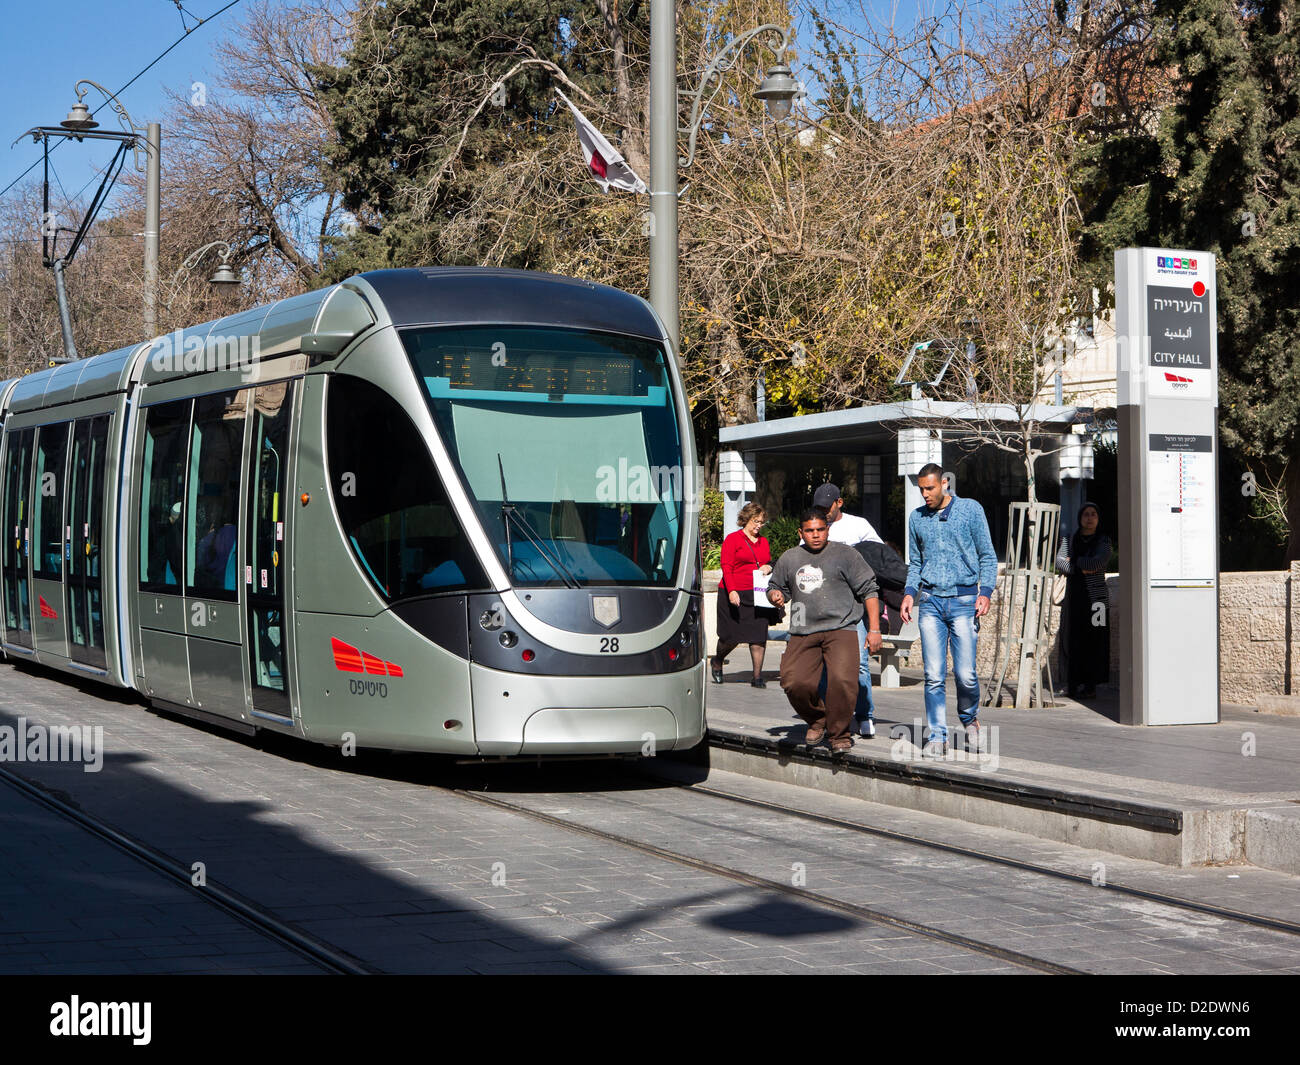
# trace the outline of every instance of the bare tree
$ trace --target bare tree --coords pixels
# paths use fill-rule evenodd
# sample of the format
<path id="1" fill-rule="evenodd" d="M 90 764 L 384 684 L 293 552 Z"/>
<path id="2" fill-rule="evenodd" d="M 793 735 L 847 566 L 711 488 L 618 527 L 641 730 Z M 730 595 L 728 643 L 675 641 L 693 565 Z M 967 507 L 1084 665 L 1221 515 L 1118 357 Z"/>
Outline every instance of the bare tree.
<path id="1" fill-rule="evenodd" d="M 158 329 L 164 332 L 306 290 L 319 276 L 323 244 L 342 224 L 334 182 L 323 164 L 323 149 L 331 134 L 329 119 L 315 95 L 310 72 L 316 64 L 336 59 L 344 39 L 346 3 L 336 2 L 280 6 L 263 0 L 249 9 L 243 21 L 217 46 L 218 78 L 172 95 L 173 107 L 163 120 L 163 200 Z M 139 314 L 143 289 L 143 177 L 127 168 L 109 210 L 102 214 L 67 274 L 77 344 L 84 355 L 143 340 Z M 40 263 L 39 192 L 30 185 L 0 204 L 0 275 L 6 288 L 5 373 L 21 373 L 43 366 L 61 350 L 52 281 Z M 216 248 L 194 262 L 193 253 L 215 241 L 230 245 L 230 261 L 244 280 L 236 292 L 217 291 L 206 282 L 224 251 Z M 80 218 L 84 204 L 57 204 L 58 213 L 68 220 Z"/>

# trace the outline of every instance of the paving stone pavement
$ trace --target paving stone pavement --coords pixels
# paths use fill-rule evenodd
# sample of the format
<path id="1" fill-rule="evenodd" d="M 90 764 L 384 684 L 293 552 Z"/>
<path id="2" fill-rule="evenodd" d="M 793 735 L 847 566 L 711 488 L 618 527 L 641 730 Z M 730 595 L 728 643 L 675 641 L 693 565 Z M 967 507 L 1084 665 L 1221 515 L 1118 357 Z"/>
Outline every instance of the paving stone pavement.
<path id="1" fill-rule="evenodd" d="M 833 829 L 588 767 L 578 769 L 498 767 L 453 775 L 420 757 L 344 759 L 334 752 L 276 740 L 268 749 L 148 712 L 131 700 L 27 670 L 0 666 L 0 725 L 21 715 L 46 724 L 103 724 L 107 754 L 100 774 L 67 763 L 10 766 L 68 795 L 90 812 L 187 864 L 202 859 L 209 875 L 302 928 L 383 970 L 401 972 L 841 972 L 864 973 L 1012 972 L 1016 968 L 977 953 L 676 864 L 467 800 L 433 785 L 467 780 L 545 811 L 786 883 L 801 862 L 809 889 L 1095 972 L 1300 972 L 1300 940 L 1137 900 L 1110 898 L 1082 887 Z"/>
<path id="2" fill-rule="evenodd" d="M 915 844 L 883 839 L 681 790 L 611 787 L 586 793 L 516 793 L 510 800 L 548 814 L 563 807 L 567 819 L 774 880 L 789 881 L 793 869 L 803 874 L 809 890 L 1093 973 L 1174 973 L 1214 975 L 1237 973 L 1300 973 L 1300 936 L 1249 926 L 1224 917 L 1191 911 L 968 857 L 918 848 Z M 900 947 L 897 958 L 925 957 L 941 943 Z M 804 792 L 803 807 L 822 810 L 820 793 L 788 788 Z M 1271 874 L 1254 882 L 1262 896 L 1264 884 L 1293 879 Z"/>
<path id="3" fill-rule="evenodd" d="M 1117 688 L 1108 684 L 1099 689 L 1100 697 L 1086 705 L 1060 696 L 1056 707 L 1037 710 L 984 707 L 979 716 L 987 731 L 994 726 L 999 772 L 1039 783 L 1126 794 L 1139 799 L 1274 804 L 1300 800 L 1300 718 L 1262 714 L 1245 707 L 1223 704 L 1219 725 L 1136 727 L 1118 725 Z M 708 684 L 707 709 L 709 726 L 723 726 L 766 736 L 799 740 L 806 727 L 793 713 L 771 670 L 767 689 L 753 689 L 748 683 L 748 655 L 742 648 L 731 654 L 724 684 Z M 873 687 L 878 734 L 874 741 L 860 741 L 850 757 L 888 756 L 891 736 L 918 729 L 925 716 L 921 673 L 907 668 L 900 688 Z M 948 720 L 950 735 L 958 726 L 954 687 L 948 680 Z"/>
<path id="4" fill-rule="evenodd" d="M 364 772 L 336 752 L 277 741 L 268 751 L 226 735 L 150 713 L 127 697 L 23 668 L 1 666 L 0 725 L 24 715 L 32 724 L 104 726 L 106 752 L 102 772 L 89 773 L 72 763 L 20 763 L 7 768 L 66 796 L 89 813 L 186 864 L 203 860 L 209 880 L 229 887 L 293 924 L 384 971 L 457 973 L 670 972 L 1015 972 L 1015 966 L 785 897 L 483 806 L 437 787 L 429 758 L 367 758 Z M 119 964 L 101 942 L 103 964 Z"/>
<path id="5" fill-rule="evenodd" d="M 0 783 L 0 973 L 255 973 L 308 974 L 322 971 L 308 960 L 245 925 L 121 851 L 6 784 Z"/>
<path id="6" fill-rule="evenodd" d="M 1300 924 L 1300 877 L 1243 864 L 1193 867 L 1178 867 L 1047 840 L 1038 837 L 918 811 L 883 805 L 792 785 L 715 771 L 704 784 L 741 796 L 902 833 L 1051 868 L 1075 876 L 1104 876 L 1108 882 L 1191 900 L 1218 907 Z"/>

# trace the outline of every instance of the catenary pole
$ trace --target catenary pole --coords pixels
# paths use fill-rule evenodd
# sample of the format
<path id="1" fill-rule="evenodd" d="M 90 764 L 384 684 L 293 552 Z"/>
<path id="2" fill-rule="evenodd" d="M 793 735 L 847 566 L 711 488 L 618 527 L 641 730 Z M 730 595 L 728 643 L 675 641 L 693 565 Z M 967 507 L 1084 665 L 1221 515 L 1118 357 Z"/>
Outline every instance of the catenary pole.
<path id="1" fill-rule="evenodd" d="M 160 224 L 160 185 L 161 181 L 160 146 L 161 135 L 159 123 L 148 123 L 146 136 L 147 162 L 144 240 L 144 301 L 143 318 L 145 335 L 152 338 L 157 332 L 157 312 Z"/>
<path id="2" fill-rule="evenodd" d="M 676 0 L 651 0 L 650 164 L 651 168 L 650 303 L 663 321 L 675 354 L 679 344 L 678 250 L 678 198 L 676 30 Z"/>

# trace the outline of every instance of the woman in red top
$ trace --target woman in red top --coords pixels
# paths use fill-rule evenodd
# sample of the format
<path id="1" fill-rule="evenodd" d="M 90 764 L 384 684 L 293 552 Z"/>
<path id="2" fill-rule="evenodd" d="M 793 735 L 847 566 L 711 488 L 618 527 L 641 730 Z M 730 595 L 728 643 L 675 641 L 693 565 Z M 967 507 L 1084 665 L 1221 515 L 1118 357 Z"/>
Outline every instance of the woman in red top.
<path id="1" fill-rule="evenodd" d="M 725 538 L 721 551 L 722 579 L 718 589 L 717 612 L 718 643 L 716 656 L 710 661 L 712 681 L 723 683 L 722 667 L 728 654 L 741 643 L 749 643 L 753 666 L 752 687 L 767 687 L 761 673 L 769 625 L 779 619 L 780 613 L 768 605 L 765 592 L 767 577 L 772 570 L 769 542 L 759 532 L 766 523 L 764 508 L 751 501 L 743 507 L 738 516 L 739 529 Z M 756 576 L 760 591 L 755 594 Z"/>

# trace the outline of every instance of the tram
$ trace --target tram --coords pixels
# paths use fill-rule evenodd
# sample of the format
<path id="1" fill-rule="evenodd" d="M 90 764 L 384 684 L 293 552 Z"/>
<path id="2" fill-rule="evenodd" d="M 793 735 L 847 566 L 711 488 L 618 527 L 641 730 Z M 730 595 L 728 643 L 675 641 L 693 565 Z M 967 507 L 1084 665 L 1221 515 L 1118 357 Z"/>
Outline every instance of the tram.
<path id="1" fill-rule="evenodd" d="M 140 692 L 154 706 L 248 733 L 264 728 L 324 744 L 450 753 L 469 758 L 658 752 L 695 746 L 704 734 L 704 671 L 696 458 L 689 408 L 663 325 L 645 301 L 613 288 L 548 274 L 488 268 L 383 270 L 122 349 L 0 383 L 3 654 Z"/>

